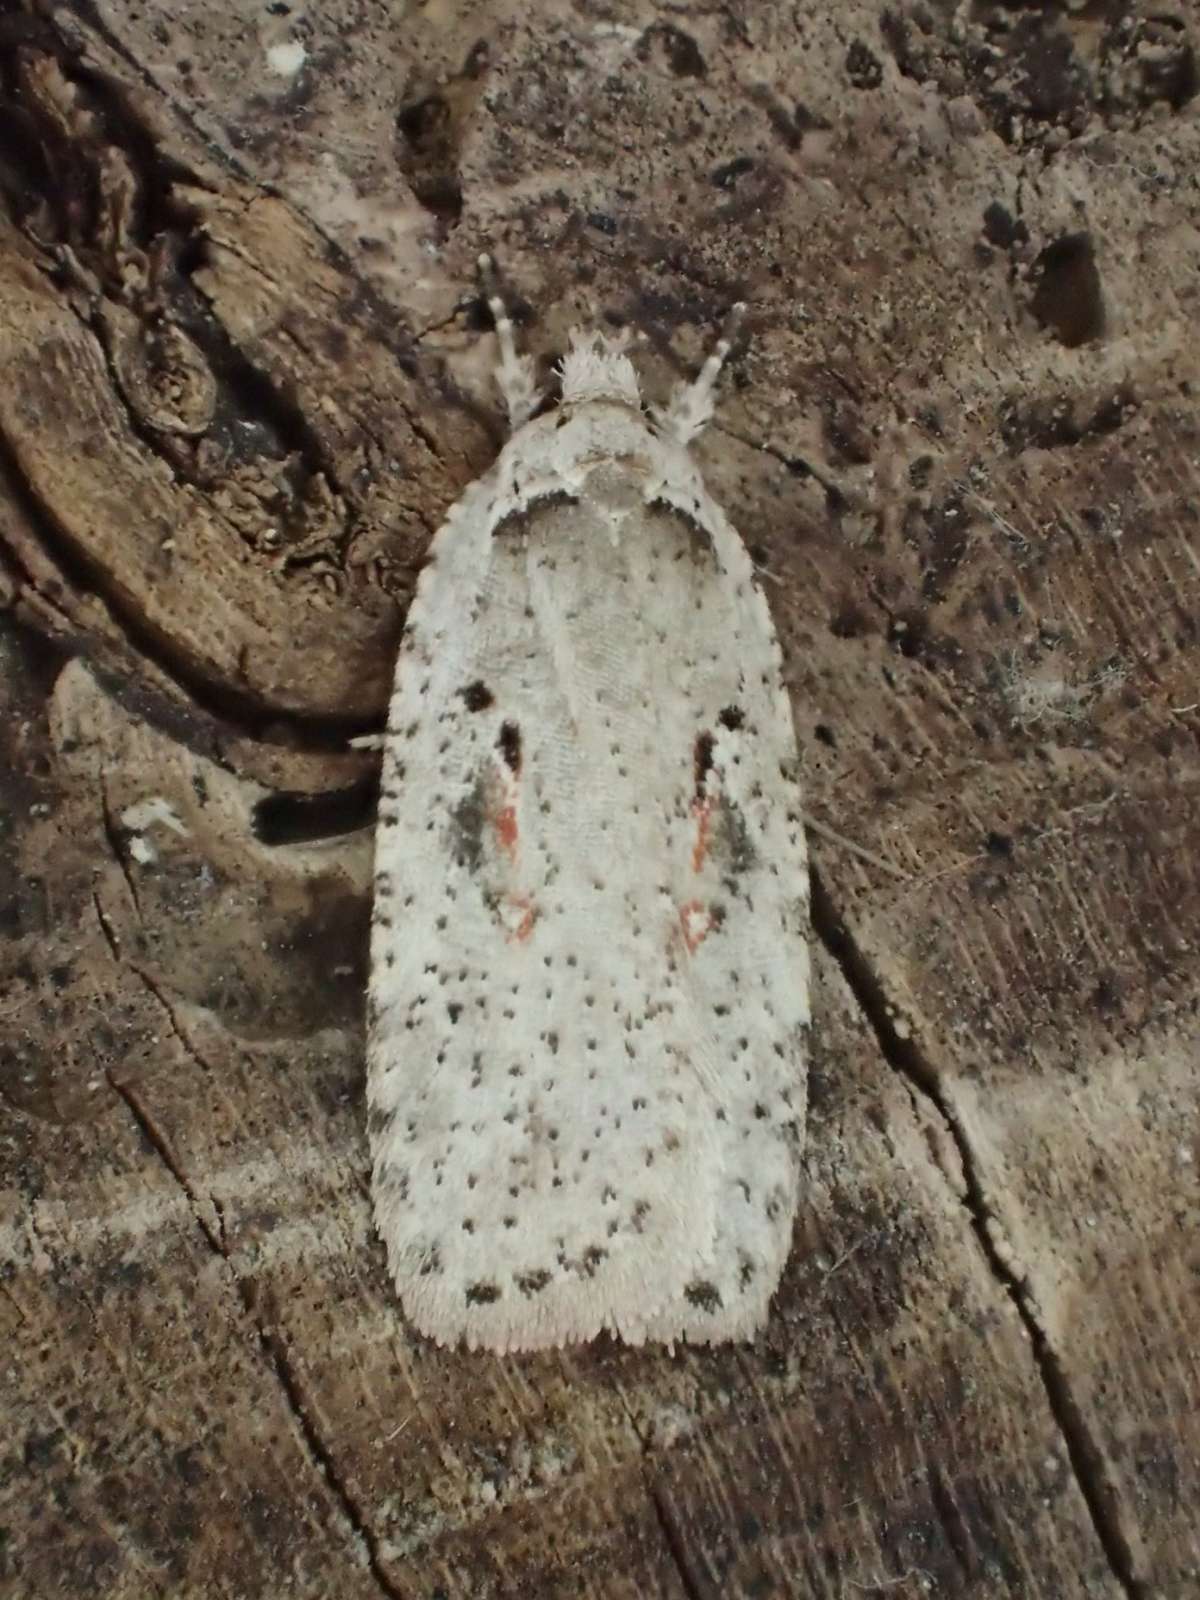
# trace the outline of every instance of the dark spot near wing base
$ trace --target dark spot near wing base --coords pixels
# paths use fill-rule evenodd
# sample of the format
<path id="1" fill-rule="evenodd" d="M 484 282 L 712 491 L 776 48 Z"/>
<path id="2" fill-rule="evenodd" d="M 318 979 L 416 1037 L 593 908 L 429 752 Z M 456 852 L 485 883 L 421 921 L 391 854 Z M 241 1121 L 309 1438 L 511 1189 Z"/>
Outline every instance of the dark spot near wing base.
<path id="1" fill-rule="evenodd" d="M 507 721 L 502 724 L 497 742 L 497 746 L 506 765 L 514 775 L 518 775 L 521 767 L 521 735 L 517 724 Z"/>
<path id="2" fill-rule="evenodd" d="M 490 708 L 494 703 L 494 696 L 488 687 L 480 680 L 476 680 L 458 691 L 469 712 L 479 712 Z"/>
<path id="3" fill-rule="evenodd" d="M 697 797 L 703 797 L 707 777 L 712 768 L 715 741 L 713 735 L 706 730 L 697 737 L 694 749 L 694 784 Z"/>

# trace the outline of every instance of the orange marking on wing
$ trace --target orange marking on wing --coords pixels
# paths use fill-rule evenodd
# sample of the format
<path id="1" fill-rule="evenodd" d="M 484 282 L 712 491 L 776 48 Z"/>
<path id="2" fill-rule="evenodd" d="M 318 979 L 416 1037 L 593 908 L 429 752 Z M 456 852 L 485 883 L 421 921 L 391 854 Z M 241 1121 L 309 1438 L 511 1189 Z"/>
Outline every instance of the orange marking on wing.
<path id="1" fill-rule="evenodd" d="M 518 824 L 515 804 L 507 803 L 497 809 L 493 816 L 493 827 L 498 842 L 512 860 L 516 860 L 518 836 Z"/>
<path id="2" fill-rule="evenodd" d="M 508 900 L 508 907 L 511 912 L 521 912 L 519 920 L 509 925 L 505 938 L 510 942 L 514 941 L 524 943 L 530 938 L 537 916 L 537 911 L 529 897 L 521 895 L 509 895 Z"/>
<path id="3" fill-rule="evenodd" d="M 690 954 L 694 953 L 712 928 L 713 924 L 711 915 L 705 905 L 696 899 L 682 906 L 679 913 L 684 941 Z"/>
<path id="4" fill-rule="evenodd" d="M 701 870 L 706 859 L 711 845 L 711 826 L 713 807 L 713 801 L 707 798 L 694 800 L 691 810 L 697 821 L 697 833 L 692 855 L 692 870 L 697 873 Z"/>

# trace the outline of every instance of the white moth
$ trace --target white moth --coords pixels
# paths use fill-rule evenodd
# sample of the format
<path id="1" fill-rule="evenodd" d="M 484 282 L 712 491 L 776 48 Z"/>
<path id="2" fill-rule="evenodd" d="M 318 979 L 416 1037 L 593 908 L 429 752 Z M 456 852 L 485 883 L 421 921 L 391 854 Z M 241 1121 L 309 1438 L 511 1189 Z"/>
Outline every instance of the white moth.
<path id="1" fill-rule="evenodd" d="M 705 489 L 686 447 L 708 421 L 729 337 L 651 422 L 621 341 L 575 332 L 563 364 L 561 404 L 538 418 L 532 364 L 516 355 L 510 321 L 493 295 L 502 384 L 514 430 L 493 468 L 464 493 L 435 539 L 404 628 L 384 750 L 377 842 L 369 1008 L 368 1095 L 376 1220 L 405 1312 L 423 1334 L 498 1352 L 554 1347 L 608 1330 L 629 1342 L 747 1338 L 763 1325 L 790 1248 L 803 1135 L 808 994 L 808 887 L 793 725 L 773 626 L 745 547 Z"/>

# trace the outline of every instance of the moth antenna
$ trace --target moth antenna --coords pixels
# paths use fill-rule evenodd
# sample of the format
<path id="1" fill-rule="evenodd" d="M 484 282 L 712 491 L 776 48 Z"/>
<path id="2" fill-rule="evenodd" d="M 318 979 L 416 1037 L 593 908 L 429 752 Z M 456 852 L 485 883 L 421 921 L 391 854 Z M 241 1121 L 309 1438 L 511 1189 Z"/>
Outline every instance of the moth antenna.
<path id="1" fill-rule="evenodd" d="M 478 258 L 478 268 L 487 305 L 493 319 L 499 347 L 499 361 L 496 374 L 498 385 L 505 402 L 511 429 L 515 433 L 529 420 L 543 398 L 537 386 L 532 357 L 517 353 L 512 319 L 500 290 L 493 260 L 489 254 L 483 252 Z"/>
<path id="2" fill-rule="evenodd" d="M 715 403 L 715 389 L 720 373 L 743 323 L 746 311 L 745 303 L 739 302 L 733 306 L 726 319 L 720 337 L 695 379 L 677 384 L 666 407 L 654 409 L 654 414 L 660 436 L 669 437 L 685 447 L 701 433 L 712 417 Z"/>

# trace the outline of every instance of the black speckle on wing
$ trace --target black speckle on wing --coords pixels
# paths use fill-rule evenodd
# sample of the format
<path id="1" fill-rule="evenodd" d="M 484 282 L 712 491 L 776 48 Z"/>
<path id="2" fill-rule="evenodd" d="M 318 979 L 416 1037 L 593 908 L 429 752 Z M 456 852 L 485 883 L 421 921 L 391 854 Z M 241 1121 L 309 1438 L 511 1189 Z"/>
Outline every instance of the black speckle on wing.
<path id="1" fill-rule="evenodd" d="M 462 866 L 472 873 L 477 873 L 482 863 L 487 810 L 485 781 L 481 775 L 450 813 L 449 842 L 451 856 L 457 865 Z"/>
<path id="2" fill-rule="evenodd" d="M 697 1281 L 687 1286 L 684 1292 L 685 1299 L 699 1310 L 714 1314 L 722 1308 L 723 1303 L 720 1293 L 713 1283 L 705 1281 Z"/>
<path id="3" fill-rule="evenodd" d="M 728 870 L 735 877 L 749 872 L 755 867 L 758 857 L 742 810 L 734 804 L 722 799 L 720 810 L 722 819 L 721 834 L 727 858 Z"/>

